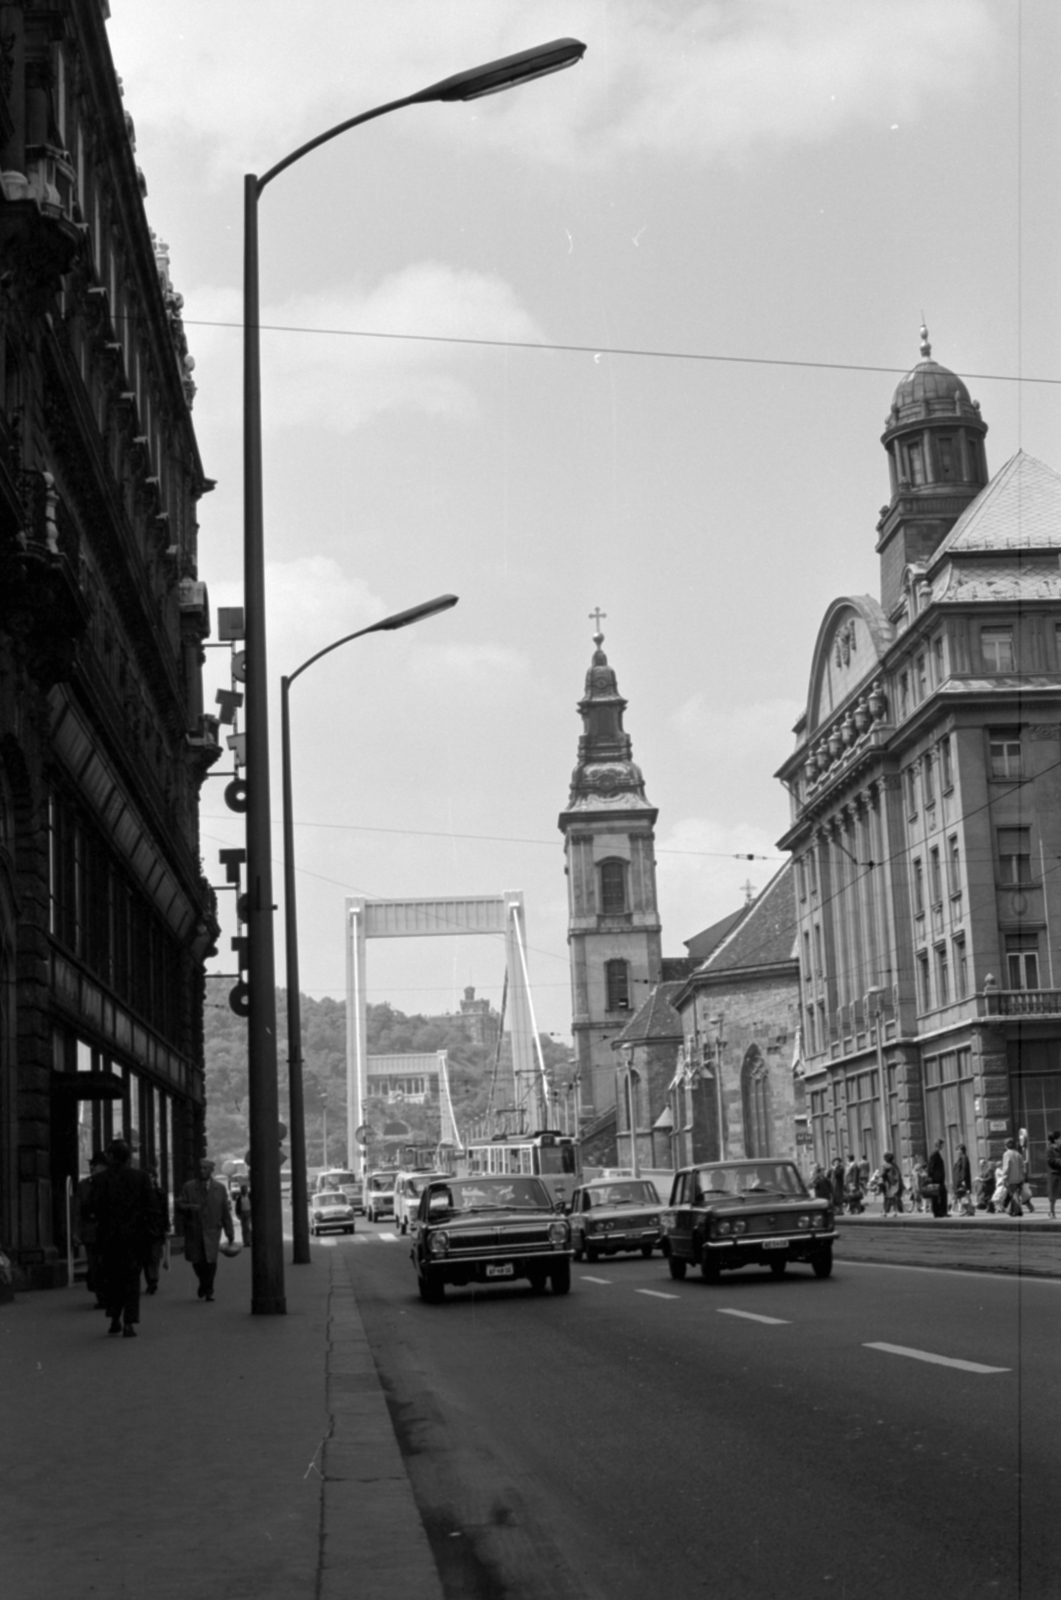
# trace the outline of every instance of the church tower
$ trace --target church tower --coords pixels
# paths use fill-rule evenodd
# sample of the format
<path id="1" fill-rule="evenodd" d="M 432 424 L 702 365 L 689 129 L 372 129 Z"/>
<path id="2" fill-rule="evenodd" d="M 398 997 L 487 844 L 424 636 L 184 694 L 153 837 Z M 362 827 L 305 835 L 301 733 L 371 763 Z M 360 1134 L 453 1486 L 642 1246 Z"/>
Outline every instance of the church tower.
<path id="1" fill-rule="evenodd" d="M 953 525 L 988 482 L 983 440 L 988 428 L 962 379 L 932 359 L 927 327 L 921 326 L 920 362 L 903 378 L 896 389 L 881 441 L 889 457 L 892 498 L 882 510 L 877 526 L 881 571 L 881 604 L 886 615 L 891 619 L 902 599 L 906 570 L 927 563 Z"/>
<path id="2" fill-rule="evenodd" d="M 653 829 L 658 813 L 646 798 L 641 769 L 633 762 L 630 736 L 622 728 L 627 703 L 618 692 L 616 676 L 605 655 L 598 611 L 594 651 L 579 709 L 583 725 L 567 808 L 560 814 L 558 826 L 564 835 L 569 908 L 569 941 L 573 1010 L 572 1028 L 584 1113 L 599 1114 L 614 1105 L 617 1058 L 610 1044 L 661 978 L 661 931 L 657 903 Z"/>

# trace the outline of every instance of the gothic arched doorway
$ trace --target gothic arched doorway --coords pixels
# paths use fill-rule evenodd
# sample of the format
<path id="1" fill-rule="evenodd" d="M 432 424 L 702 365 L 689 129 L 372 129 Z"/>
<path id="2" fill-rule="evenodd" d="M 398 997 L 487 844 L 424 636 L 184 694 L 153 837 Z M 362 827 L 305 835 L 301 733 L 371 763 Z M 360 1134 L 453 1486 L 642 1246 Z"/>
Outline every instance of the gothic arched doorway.
<path id="1" fill-rule="evenodd" d="M 741 1087 L 745 1152 L 748 1157 L 762 1157 L 771 1155 L 771 1105 L 768 1067 L 757 1045 L 753 1044 L 746 1053 L 741 1070 Z"/>

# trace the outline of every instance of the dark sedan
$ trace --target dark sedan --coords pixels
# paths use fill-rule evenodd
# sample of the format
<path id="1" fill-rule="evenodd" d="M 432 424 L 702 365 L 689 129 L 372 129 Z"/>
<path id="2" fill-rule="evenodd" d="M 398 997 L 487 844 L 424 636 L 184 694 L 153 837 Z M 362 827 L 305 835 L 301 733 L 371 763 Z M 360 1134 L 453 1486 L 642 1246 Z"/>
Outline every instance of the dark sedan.
<path id="1" fill-rule="evenodd" d="M 430 1182 L 421 1196 L 411 1254 L 421 1298 L 431 1304 L 443 1300 L 446 1285 L 462 1286 L 528 1280 L 533 1292 L 543 1292 L 548 1282 L 554 1294 L 567 1294 L 571 1281 L 570 1223 L 556 1213 L 548 1190 L 537 1177 L 488 1177 L 450 1178 Z"/>
<path id="2" fill-rule="evenodd" d="M 705 1281 L 717 1281 L 722 1271 L 753 1264 L 768 1266 L 775 1276 L 782 1277 L 790 1261 L 810 1264 L 816 1277 L 827 1278 L 831 1272 L 835 1229 L 832 1202 L 810 1196 L 793 1161 L 764 1159 L 703 1164 L 679 1171 L 674 1178 L 669 1206 L 663 1211 L 664 1248 L 672 1278 L 683 1279 L 689 1265 L 699 1265 Z"/>
<path id="3" fill-rule="evenodd" d="M 630 1251 L 639 1251 L 647 1258 L 661 1241 L 661 1207 L 654 1185 L 646 1179 L 598 1179 L 582 1186 L 573 1193 L 570 1215 L 575 1260 L 585 1258 L 593 1263 L 600 1254 L 608 1255 Z"/>

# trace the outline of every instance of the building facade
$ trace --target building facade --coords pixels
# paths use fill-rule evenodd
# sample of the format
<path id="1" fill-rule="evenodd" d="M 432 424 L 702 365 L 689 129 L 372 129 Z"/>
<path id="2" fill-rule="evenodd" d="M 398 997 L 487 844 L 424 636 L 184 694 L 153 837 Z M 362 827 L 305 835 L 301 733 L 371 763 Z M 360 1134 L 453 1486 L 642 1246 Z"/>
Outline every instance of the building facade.
<path id="1" fill-rule="evenodd" d="M 19 1281 L 43 1286 L 63 1280 L 68 1231 L 67 1195 L 94 1144 L 124 1132 L 142 1160 L 157 1159 L 168 1188 L 182 1181 L 203 1144 L 202 962 L 217 935 L 214 896 L 199 867 L 198 785 L 219 753 L 216 721 L 203 715 L 199 666 L 209 620 L 206 588 L 198 579 L 196 502 L 207 488 L 191 424 L 191 364 L 165 253 L 145 221 L 143 183 L 106 36 L 104 4 L 26 2 L 3 5 L 3 61 L 0 70 L 0 1208 L 0 1246 L 13 1257 Z"/>
<path id="2" fill-rule="evenodd" d="M 812 659 L 807 707 L 796 728 L 796 748 L 778 773 L 791 795 L 792 826 L 781 843 L 794 854 L 805 1088 L 816 1159 L 865 1152 L 875 1165 L 888 1147 L 906 1163 L 943 1138 L 950 1159 L 963 1142 L 974 1162 L 998 1155 L 1007 1137 L 1029 1130 L 1033 1175 L 1043 1176 L 1045 1133 L 1061 1124 L 1061 694 L 1061 475 L 1020 451 L 989 481 L 984 450 L 985 422 L 960 377 L 934 361 L 923 329 L 921 360 L 896 388 L 882 440 L 889 462 L 892 495 L 877 524 L 882 594 L 837 599 L 826 612 Z"/>
<path id="3" fill-rule="evenodd" d="M 567 808 L 560 814 L 559 825 L 564 837 L 569 912 L 568 935 L 572 984 L 572 1029 L 583 1116 L 592 1119 L 615 1105 L 615 1063 L 610 1044 L 662 978 L 661 931 L 657 902 L 653 828 L 658 814 L 646 798 L 642 772 L 633 760 L 631 740 L 622 725 L 627 703 L 618 692 L 616 676 L 603 650 L 603 635 L 598 632 L 579 710 L 583 725 Z"/>

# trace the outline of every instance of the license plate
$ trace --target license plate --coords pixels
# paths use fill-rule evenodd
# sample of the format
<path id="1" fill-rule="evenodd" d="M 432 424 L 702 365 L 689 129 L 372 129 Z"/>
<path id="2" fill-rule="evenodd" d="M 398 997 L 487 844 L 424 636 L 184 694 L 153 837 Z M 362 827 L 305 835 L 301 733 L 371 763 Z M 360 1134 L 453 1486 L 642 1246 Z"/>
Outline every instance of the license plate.
<path id="1" fill-rule="evenodd" d="M 485 1269 L 486 1277 L 491 1278 L 506 1277 L 510 1277 L 514 1275 L 514 1263 L 500 1265 L 488 1264 Z"/>
<path id="2" fill-rule="evenodd" d="M 769 1250 L 772 1249 L 788 1249 L 788 1241 L 784 1239 L 768 1239 L 763 1241 L 762 1248 Z"/>

